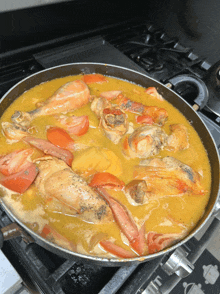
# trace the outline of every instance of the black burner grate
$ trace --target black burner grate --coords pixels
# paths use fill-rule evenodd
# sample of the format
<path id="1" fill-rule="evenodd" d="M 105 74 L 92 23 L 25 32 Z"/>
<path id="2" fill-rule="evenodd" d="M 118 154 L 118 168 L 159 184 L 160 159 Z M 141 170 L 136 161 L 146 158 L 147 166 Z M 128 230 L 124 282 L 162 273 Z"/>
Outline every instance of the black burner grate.
<path id="1" fill-rule="evenodd" d="M 171 39 L 161 30 L 156 29 L 153 25 L 150 25 L 141 23 L 141 24 L 123 28 L 115 33 L 106 35 L 105 38 L 107 40 L 122 52 L 142 67 L 154 78 L 163 82 L 164 82 L 169 78 L 181 73 L 191 73 L 201 78 L 206 74 L 206 70 L 210 68 L 210 64 L 193 53 L 192 49 L 182 46 L 177 39 L 173 38 Z"/>

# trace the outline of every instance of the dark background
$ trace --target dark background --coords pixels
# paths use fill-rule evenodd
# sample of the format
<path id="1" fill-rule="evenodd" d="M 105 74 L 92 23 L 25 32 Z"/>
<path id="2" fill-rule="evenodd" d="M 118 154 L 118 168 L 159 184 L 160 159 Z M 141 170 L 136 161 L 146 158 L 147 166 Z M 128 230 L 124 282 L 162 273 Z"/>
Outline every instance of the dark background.
<path id="1" fill-rule="evenodd" d="M 101 27 L 128 20 L 136 17 L 153 24 L 159 28 L 163 28 L 168 35 L 177 37 L 183 45 L 194 49 L 194 52 L 211 63 L 213 63 L 220 59 L 220 1 L 218 0 L 148 0 L 143 1 L 138 0 L 125 2 L 120 0 L 112 0 L 106 1 L 97 0 L 93 1 L 87 0 L 75 0 L 62 3 L 0 13 L 0 54 L 12 50 L 26 46 L 50 40 L 60 36 L 69 35 Z"/>

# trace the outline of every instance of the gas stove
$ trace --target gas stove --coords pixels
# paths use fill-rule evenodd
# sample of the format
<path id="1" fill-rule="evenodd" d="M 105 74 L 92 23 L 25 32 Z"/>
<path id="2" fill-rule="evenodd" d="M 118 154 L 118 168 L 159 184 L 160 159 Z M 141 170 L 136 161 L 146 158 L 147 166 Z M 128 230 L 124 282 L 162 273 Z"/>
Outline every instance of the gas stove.
<path id="1" fill-rule="evenodd" d="M 217 146 L 220 146 L 220 118 L 213 108 L 208 106 L 206 87 L 204 82 L 207 72 L 212 67 L 210 63 L 196 55 L 191 48 L 187 48 L 176 39 L 168 36 L 162 31 L 151 25 L 142 21 L 134 20 L 120 23 L 89 32 L 72 35 L 5 53 L 0 54 L 2 65 L 0 72 L 1 79 L 0 84 L 0 92 L 1 96 L 13 85 L 29 75 L 44 69 L 63 64 L 78 62 L 97 62 L 123 66 L 143 73 L 157 80 L 176 91 L 180 95 L 197 111 L 213 136 Z M 79 293 L 104 294 L 143 293 L 147 294 L 166 293 L 218 293 L 220 286 L 219 270 L 220 266 L 220 257 L 218 253 L 220 246 L 220 240 L 216 240 L 216 231 L 219 225 L 218 219 L 213 217 L 210 221 L 210 227 L 203 231 L 203 235 L 192 239 L 183 246 L 185 250 L 172 253 L 139 265 L 116 267 L 102 267 L 62 258 L 23 238 L 18 238 L 6 241 L 2 249 L 4 254 L 20 276 L 22 280 L 22 285 L 31 293 L 60 294 Z M 0 228 L 8 225 L 12 222 L 0 206 Z M 177 253 L 181 256 L 177 264 L 173 263 Z"/>

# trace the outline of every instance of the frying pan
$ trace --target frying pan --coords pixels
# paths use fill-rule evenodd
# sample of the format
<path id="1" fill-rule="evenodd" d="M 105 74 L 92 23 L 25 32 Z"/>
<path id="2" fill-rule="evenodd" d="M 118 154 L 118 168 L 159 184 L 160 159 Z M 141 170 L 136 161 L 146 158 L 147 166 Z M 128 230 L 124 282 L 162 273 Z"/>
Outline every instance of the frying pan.
<path id="1" fill-rule="evenodd" d="M 154 254 L 150 255 L 127 259 L 117 258 L 104 258 L 80 254 L 67 249 L 62 248 L 55 244 L 46 240 L 34 232 L 18 219 L 10 209 L 0 197 L 0 203 L 11 220 L 19 227 L 20 235 L 27 235 L 31 237 L 32 242 L 35 242 L 46 249 L 65 258 L 71 259 L 78 259 L 81 261 L 96 263 L 103 266 L 119 266 L 126 265 L 148 261 L 168 253 L 182 245 L 186 242 L 202 229 L 216 210 L 219 190 L 219 157 L 216 145 L 209 131 L 194 109 L 178 95 L 176 93 L 159 82 L 139 72 L 122 67 L 107 64 L 95 63 L 72 63 L 51 68 L 41 71 L 26 78 L 18 83 L 13 87 L 4 95 L 0 104 L 0 115 L 19 96 L 33 87 L 40 84 L 54 79 L 72 75 L 98 73 L 105 75 L 122 79 L 146 87 L 155 87 L 162 96 L 182 113 L 188 120 L 198 133 L 202 141 L 207 152 L 211 167 L 211 178 L 212 178 L 210 198 L 203 216 L 192 231 L 182 240 L 169 248 Z M 0 246 L 3 242 L 3 234 L 0 234 Z M 1 231 L 7 231 L 3 228 Z M 19 234 L 18 232 L 15 236 Z"/>

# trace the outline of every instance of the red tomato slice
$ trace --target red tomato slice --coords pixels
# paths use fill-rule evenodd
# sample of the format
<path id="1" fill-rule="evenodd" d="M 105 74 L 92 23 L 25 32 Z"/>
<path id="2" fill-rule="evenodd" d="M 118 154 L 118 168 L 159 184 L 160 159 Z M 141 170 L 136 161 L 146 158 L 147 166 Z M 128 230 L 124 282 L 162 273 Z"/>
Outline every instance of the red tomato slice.
<path id="1" fill-rule="evenodd" d="M 110 207 L 113 214 L 113 216 L 117 224 L 125 236 L 126 236 L 130 243 L 134 242 L 139 236 L 138 228 L 137 227 L 133 219 L 129 213 L 128 212 L 126 207 L 117 200 L 110 196 L 110 194 L 102 187 L 96 187 L 95 189 L 98 194 L 103 198 L 106 200 Z"/>
<path id="2" fill-rule="evenodd" d="M 0 158 L 0 171 L 2 174 L 7 176 L 21 171 L 27 168 L 31 163 L 28 159 L 33 153 L 33 149 L 26 149 L 24 150 L 17 150 L 6 155 Z"/>
<path id="3" fill-rule="evenodd" d="M 134 253 L 135 252 L 129 251 L 111 242 L 106 240 L 102 240 L 101 242 L 100 240 L 100 245 L 108 252 L 112 254 L 121 258 L 133 258 L 138 256 Z"/>
<path id="4" fill-rule="evenodd" d="M 136 118 L 136 122 L 139 124 L 144 124 L 151 125 L 155 122 L 154 121 L 152 117 L 148 115 L 143 115 L 141 116 L 137 116 Z"/>
<path id="5" fill-rule="evenodd" d="M 147 246 L 145 236 L 145 224 L 140 228 L 138 237 L 130 244 L 131 246 L 138 254 L 143 255 L 147 253 Z"/>
<path id="6" fill-rule="evenodd" d="M 81 136 L 88 132 L 89 126 L 89 121 L 88 116 L 73 116 L 67 125 L 67 129 L 70 134 L 73 134 L 77 136 Z"/>
<path id="7" fill-rule="evenodd" d="M 88 184 L 92 187 L 103 186 L 103 187 L 117 190 L 121 190 L 124 188 L 125 184 L 124 182 L 120 180 L 115 176 L 112 174 L 106 172 L 102 172 L 100 173 L 96 173 L 93 177 L 90 183 Z"/>
<path id="8" fill-rule="evenodd" d="M 14 174 L 7 176 L 3 177 L 0 181 L 0 185 L 1 184 L 5 187 L 20 194 L 25 192 L 33 182 L 35 179 L 38 173 L 38 169 L 35 164 L 31 163 L 29 167 L 24 170 Z"/>
<path id="9" fill-rule="evenodd" d="M 31 137 L 24 137 L 23 140 L 33 146 L 42 151 L 46 154 L 56 157 L 64 161 L 70 166 L 71 166 L 73 159 L 73 155 L 69 150 L 63 149 L 54 145 L 48 141 L 47 140 Z"/>
<path id="10" fill-rule="evenodd" d="M 76 251 L 76 245 L 71 242 L 66 238 L 60 234 L 53 228 L 50 225 L 46 224 L 43 228 L 41 234 L 40 234 L 42 237 L 54 242 L 54 241 L 59 245 L 67 248 L 73 251 Z"/>
<path id="11" fill-rule="evenodd" d="M 68 149 L 73 149 L 74 147 L 74 141 L 70 136 L 64 129 L 57 127 L 50 127 L 47 131 L 47 139 L 53 144 L 61 148 Z"/>
<path id="12" fill-rule="evenodd" d="M 103 75 L 99 74 L 87 74 L 89 75 L 84 75 L 82 79 L 83 79 L 83 81 L 87 84 L 95 83 L 99 83 L 108 82 L 108 81 Z"/>
<path id="13" fill-rule="evenodd" d="M 173 240 L 173 238 L 169 236 L 164 235 L 166 234 L 161 234 L 153 232 L 149 232 L 147 236 L 148 252 L 151 254 L 155 253 L 162 250 L 163 249 L 169 245 L 172 244 Z"/>

